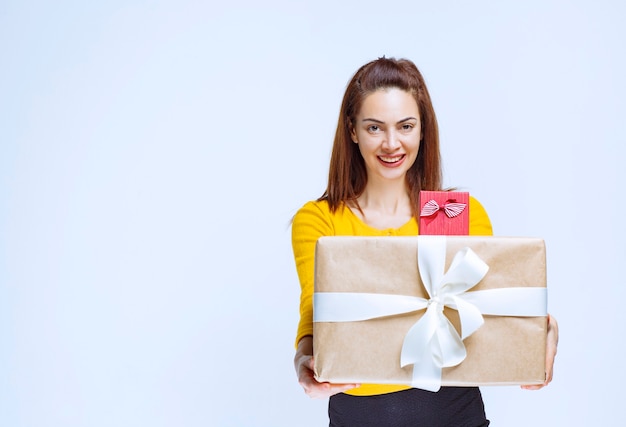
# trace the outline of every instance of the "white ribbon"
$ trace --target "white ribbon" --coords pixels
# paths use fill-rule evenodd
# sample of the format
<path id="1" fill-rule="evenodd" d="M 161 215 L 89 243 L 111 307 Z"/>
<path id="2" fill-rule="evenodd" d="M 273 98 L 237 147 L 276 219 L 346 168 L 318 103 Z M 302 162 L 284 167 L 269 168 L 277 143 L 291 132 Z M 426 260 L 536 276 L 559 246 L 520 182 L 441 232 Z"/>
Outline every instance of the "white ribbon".
<path id="1" fill-rule="evenodd" d="M 446 241 L 444 236 L 418 236 L 418 264 L 420 276 L 429 296 L 428 300 L 420 297 L 383 294 L 319 292 L 314 293 L 314 322 L 348 322 L 365 320 L 426 309 L 425 313 L 408 331 L 403 342 L 400 366 L 414 365 L 411 386 L 432 391 L 440 390 L 442 368 L 456 366 L 466 358 L 466 349 L 462 341 L 476 331 L 484 322 L 483 315 L 530 316 L 545 316 L 547 312 L 547 290 L 542 287 L 516 287 L 466 292 L 482 280 L 489 268 L 470 248 L 464 248 L 455 255 L 449 268 L 445 274 Z M 458 310 L 461 327 L 461 337 L 443 312 L 444 306 Z"/>

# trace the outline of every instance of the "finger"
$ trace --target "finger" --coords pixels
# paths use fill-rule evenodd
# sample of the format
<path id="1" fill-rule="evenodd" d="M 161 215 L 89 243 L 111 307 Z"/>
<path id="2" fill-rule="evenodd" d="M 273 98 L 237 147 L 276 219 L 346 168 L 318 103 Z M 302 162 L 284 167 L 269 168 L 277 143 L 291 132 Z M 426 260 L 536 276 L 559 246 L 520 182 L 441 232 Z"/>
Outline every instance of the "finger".
<path id="1" fill-rule="evenodd" d="M 546 380 L 543 385 L 548 385 L 552 381 L 553 377 L 554 366 L 555 358 L 557 353 L 558 339 L 558 324 L 555 318 L 554 318 L 548 314 L 548 332 L 546 352 Z"/>
<path id="2" fill-rule="evenodd" d="M 305 391 L 308 396 L 312 398 L 326 398 L 345 391 L 356 388 L 360 384 L 341 384 L 323 383 L 315 382 L 315 384 L 312 384 L 309 388 L 305 388 Z"/>
<path id="3" fill-rule="evenodd" d="M 558 340 L 558 323 L 554 317 L 548 314 L 546 353 L 545 367 L 546 365 L 545 379 L 544 383 L 533 385 L 522 385 L 521 388 L 527 390 L 538 390 L 548 385 L 553 380 L 554 363 L 557 352 Z"/>
<path id="4" fill-rule="evenodd" d="M 540 384 L 536 385 L 522 385 L 521 388 L 525 390 L 538 390 L 544 387 L 546 385 L 544 384 Z"/>

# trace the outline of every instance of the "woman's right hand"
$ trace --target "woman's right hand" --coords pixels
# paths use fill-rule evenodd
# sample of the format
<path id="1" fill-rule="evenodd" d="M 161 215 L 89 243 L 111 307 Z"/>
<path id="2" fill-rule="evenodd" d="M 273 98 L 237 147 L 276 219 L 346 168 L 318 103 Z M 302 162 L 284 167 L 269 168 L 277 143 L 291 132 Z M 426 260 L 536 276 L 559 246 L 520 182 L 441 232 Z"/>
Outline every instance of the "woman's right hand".
<path id="1" fill-rule="evenodd" d="M 298 344 L 296 355 L 294 359 L 294 363 L 299 383 L 303 388 L 306 394 L 312 398 L 326 398 L 344 391 L 358 387 L 360 384 L 334 384 L 326 382 L 318 382 L 314 376 L 314 365 L 312 339 L 311 335 L 302 338 Z"/>

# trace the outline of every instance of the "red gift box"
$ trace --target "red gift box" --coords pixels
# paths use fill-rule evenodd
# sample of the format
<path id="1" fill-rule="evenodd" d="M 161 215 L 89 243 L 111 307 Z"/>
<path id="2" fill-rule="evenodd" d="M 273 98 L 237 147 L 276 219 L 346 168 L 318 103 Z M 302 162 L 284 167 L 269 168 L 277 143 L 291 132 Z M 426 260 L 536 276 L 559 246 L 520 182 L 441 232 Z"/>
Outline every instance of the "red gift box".
<path id="1" fill-rule="evenodd" d="M 419 223 L 419 235 L 469 235 L 469 192 L 441 191 L 421 191 L 419 201 L 420 210 Z"/>

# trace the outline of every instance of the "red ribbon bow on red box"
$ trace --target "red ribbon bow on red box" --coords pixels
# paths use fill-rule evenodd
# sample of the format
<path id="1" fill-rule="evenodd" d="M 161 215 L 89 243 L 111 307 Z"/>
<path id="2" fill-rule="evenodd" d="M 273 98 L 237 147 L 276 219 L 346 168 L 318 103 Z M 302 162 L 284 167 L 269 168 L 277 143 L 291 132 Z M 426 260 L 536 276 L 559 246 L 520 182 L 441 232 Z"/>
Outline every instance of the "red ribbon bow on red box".
<path id="1" fill-rule="evenodd" d="M 442 207 L 436 201 L 431 199 L 424 205 L 421 211 L 420 216 L 431 216 L 437 213 L 438 211 L 443 210 L 448 218 L 452 218 L 457 216 L 462 213 L 466 206 L 466 204 L 462 203 L 457 203 L 453 200 L 447 200 Z"/>

